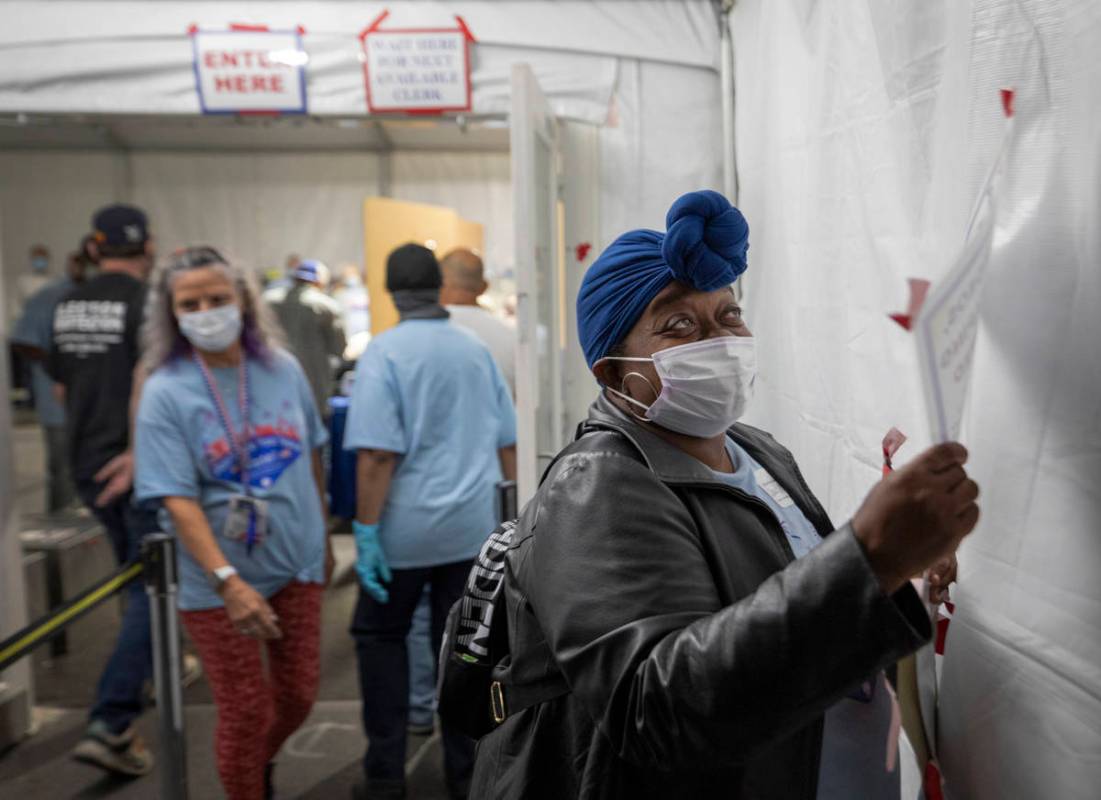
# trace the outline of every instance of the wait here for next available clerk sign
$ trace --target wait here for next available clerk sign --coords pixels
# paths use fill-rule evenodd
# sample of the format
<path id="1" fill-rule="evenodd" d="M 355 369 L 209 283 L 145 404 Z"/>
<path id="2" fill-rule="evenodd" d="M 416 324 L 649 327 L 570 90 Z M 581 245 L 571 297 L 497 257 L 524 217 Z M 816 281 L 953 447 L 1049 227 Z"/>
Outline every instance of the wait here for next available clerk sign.
<path id="1" fill-rule="evenodd" d="M 400 112 L 411 113 L 434 113 L 466 111 L 471 110 L 470 47 L 473 37 L 460 16 L 456 18 L 456 28 L 396 29 L 381 30 L 379 26 L 386 17 L 385 13 L 360 35 L 363 51 L 363 60 L 368 110 L 372 113 Z"/>
<path id="2" fill-rule="evenodd" d="M 191 30 L 196 84 L 202 111 L 207 114 L 260 113 L 303 114 L 307 111 L 305 65 L 309 59 L 302 45 L 300 30 L 277 31 L 234 25 L 228 31 L 213 31 Z"/>

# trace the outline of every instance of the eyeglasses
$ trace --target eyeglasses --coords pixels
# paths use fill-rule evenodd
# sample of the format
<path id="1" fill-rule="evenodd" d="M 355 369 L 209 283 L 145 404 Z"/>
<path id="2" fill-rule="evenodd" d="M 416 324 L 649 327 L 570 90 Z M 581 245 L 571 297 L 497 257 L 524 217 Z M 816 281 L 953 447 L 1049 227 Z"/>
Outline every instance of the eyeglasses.
<path id="1" fill-rule="evenodd" d="M 171 254 L 169 267 L 171 271 L 197 268 L 214 264 L 228 265 L 228 261 L 215 248 L 208 246 L 197 246 L 179 249 Z"/>

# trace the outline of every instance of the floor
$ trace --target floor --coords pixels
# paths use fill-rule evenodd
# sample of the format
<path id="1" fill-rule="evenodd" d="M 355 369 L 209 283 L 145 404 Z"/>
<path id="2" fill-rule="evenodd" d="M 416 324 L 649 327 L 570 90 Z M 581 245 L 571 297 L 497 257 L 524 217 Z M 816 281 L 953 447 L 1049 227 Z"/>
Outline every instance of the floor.
<path id="1" fill-rule="evenodd" d="M 134 781 L 113 780 L 96 769 L 70 760 L 67 754 L 79 738 L 85 723 L 85 709 L 101 667 L 114 641 L 114 615 L 100 615 L 107 619 L 81 649 L 47 662 L 40 669 L 38 701 L 35 712 L 37 730 L 32 736 L 0 757 L 0 797 L 27 800 L 60 800 L 64 798 L 117 798 L 121 800 L 154 800 L 161 797 L 158 772 Z M 349 536 L 336 536 L 338 572 L 327 594 L 323 616 L 322 683 L 319 699 L 309 720 L 286 744 L 276 763 L 276 797 L 281 798 L 348 798 L 361 778 L 361 761 L 366 745 L 360 722 L 354 651 L 347 630 L 356 594 L 353 564 L 354 546 Z M 213 763 L 212 741 L 216 715 L 207 684 L 201 680 L 184 692 L 189 797 L 193 800 L 215 800 L 223 796 Z M 13 435 L 20 512 L 28 515 L 44 507 L 44 458 L 39 429 L 23 418 Z M 447 797 L 442 778 L 442 754 L 438 736 L 410 737 L 406 769 L 409 800 L 442 800 Z M 154 708 L 139 722 L 139 731 L 156 751 L 157 714 Z"/>

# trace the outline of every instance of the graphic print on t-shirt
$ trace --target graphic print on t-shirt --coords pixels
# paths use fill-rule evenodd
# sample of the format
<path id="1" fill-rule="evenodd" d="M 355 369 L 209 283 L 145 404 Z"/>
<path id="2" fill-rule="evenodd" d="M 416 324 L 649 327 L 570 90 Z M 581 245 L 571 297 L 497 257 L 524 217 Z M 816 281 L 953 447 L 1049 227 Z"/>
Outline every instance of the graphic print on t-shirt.
<path id="1" fill-rule="evenodd" d="M 125 335 L 128 304 L 120 301 L 75 299 L 63 302 L 57 307 L 54 318 L 54 345 L 60 353 L 81 358 L 97 353 L 106 353 L 110 347 L 121 344 Z"/>
<path id="2" fill-rule="evenodd" d="M 249 483 L 252 488 L 267 489 L 274 485 L 286 469 L 300 457 L 303 449 L 301 432 L 295 423 L 287 419 L 292 411 L 291 403 L 284 401 L 278 414 L 269 411 L 252 415 L 261 417 L 259 421 L 254 422 L 248 447 L 249 463 Z M 238 482 L 242 479 L 240 465 L 217 416 L 212 412 L 206 412 L 203 417 L 204 428 L 215 437 L 212 441 L 204 442 L 204 451 L 207 462 L 213 476 L 224 481 Z"/>

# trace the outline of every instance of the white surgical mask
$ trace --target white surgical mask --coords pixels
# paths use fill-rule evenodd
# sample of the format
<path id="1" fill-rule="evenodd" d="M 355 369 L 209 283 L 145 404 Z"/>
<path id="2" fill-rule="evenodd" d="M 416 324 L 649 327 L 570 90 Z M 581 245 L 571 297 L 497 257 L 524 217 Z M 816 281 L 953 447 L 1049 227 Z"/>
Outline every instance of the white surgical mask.
<path id="1" fill-rule="evenodd" d="M 220 352 L 227 349 L 239 339 L 242 327 L 240 308 L 235 304 L 229 304 L 210 309 L 182 314 L 177 318 L 181 333 L 198 349 L 207 352 Z"/>
<path id="2" fill-rule="evenodd" d="M 647 406 L 619 391 L 609 388 L 611 392 L 643 410 L 641 418 L 678 433 L 703 438 L 713 437 L 726 430 L 743 415 L 751 397 L 756 371 L 756 346 L 754 337 L 724 336 L 673 347 L 656 352 L 652 358 L 607 357 L 609 361 L 652 362 L 662 384 L 661 392 L 653 403 Z M 634 372 L 625 377 L 635 376 L 647 380 L 642 374 Z"/>

